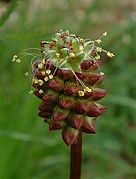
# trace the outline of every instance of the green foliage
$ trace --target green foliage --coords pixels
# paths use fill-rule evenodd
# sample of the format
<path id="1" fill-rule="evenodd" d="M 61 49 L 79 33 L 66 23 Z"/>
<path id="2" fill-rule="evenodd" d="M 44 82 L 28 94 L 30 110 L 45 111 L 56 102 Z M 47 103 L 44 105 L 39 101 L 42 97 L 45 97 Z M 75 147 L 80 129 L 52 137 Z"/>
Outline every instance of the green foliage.
<path id="1" fill-rule="evenodd" d="M 107 76 L 103 86 L 108 92 L 107 97 L 102 101 L 108 108 L 106 113 L 101 118 L 96 121 L 97 125 L 97 134 L 89 136 L 84 135 L 83 159 L 82 179 L 132 179 L 136 178 L 136 137 L 135 139 L 136 131 L 136 94 L 135 90 L 136 88 L 135 79 L 136 63 L 135 59 L 136 55 L 136 23 L 131 6 L 125 5 L 124 0 L 120 3 L 106 0 L 102 1 L 98 0 L 94 1 L 89 1 L 85 0 L 75 1 L 70 0 L 66 1 L 62 0 L 54 1 L 40 1 L 36 4 L 37 1 L 18 1 L 17 5 L 12 8 L 12 13 L 6 16 L 0 23 L 1 27 L 0 32 L 0 56 L 1 60 L 0 67 L 0 151 L 0 178 L 7 179 L 57 179 L 61 179 L 68 178 L 69 170 L 69 149 L 65 146 L 60 138 L 59 132 L 49 132 L 46 125 L 37 116 L 38 111 L 37 107 L 39 102 L 34 96 L 29 95 L 31 85 L 27 77 L 22 74 L 29 70 L 30 62 L 30 57 L 22 56 L 22 63 L 16 65 L 11 62 L 13 55 L 18 53 L 23 49 L 31 47 L 39 48 L 39 42 L 46 39 L 50 39 L 52 32 L 57 31 L 62 28 L 63 30 L 69 29 L 71 32 L 76 33 L 85 38 L 91 38 L 96 39 L 105 31 L 110 32 L 103 44 L 104 48 L 115 53 L 116 57 L 112 60 L 108 60 L 104 56 L 105 62 L 102 69 Z M 7 8 L 11 8 L 11 4 L 9 4 Z"/>

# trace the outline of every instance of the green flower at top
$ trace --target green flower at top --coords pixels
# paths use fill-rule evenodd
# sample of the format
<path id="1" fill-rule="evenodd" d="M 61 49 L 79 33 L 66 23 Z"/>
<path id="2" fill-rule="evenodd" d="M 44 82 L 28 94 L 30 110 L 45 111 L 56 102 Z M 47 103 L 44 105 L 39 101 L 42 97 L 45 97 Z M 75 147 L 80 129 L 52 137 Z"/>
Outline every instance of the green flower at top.
<path id="1" fill-rule="evenodd" d="M 59 68 L 64 69 L 70 69 L 75 72 L 81 72 L 80 65 L 84 60 L 88 59 L 92 59 L 96 60 L 100 58 L 100 57 L 96 52 L 96 57 L 91 56 L 91 52 L 95 50 L 97 53 L 97 50 L 98 49 L 98 52 L 100 52 L 99 49 L 101 49 L 101 51 L 105 51 L 103 49 L 98 47 L 98 48 L 96 48 L 95 44 L 99 39 L 95 41 L 88 40 L 85 40 L 76 35 L 68 33 L 70 32 L 68 31 L 64 32 L 61 30 L 53 36 L 51 42 L 43 41 L 41 44 L 43 52 L 44 55 L 53 62 L 53 64 Z M 107 35 L 106 31 L 100 38 Z M 107 51 L 104 52 L 108 53 Z"/>

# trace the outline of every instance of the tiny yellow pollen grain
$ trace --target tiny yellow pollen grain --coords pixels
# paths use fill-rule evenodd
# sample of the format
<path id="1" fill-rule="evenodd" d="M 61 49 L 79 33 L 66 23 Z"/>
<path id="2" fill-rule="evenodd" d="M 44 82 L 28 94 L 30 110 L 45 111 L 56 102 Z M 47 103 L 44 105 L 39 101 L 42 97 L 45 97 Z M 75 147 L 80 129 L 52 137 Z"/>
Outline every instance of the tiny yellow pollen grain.
<path id="1" fill-rule="evenodd" d="M 44 81 L 48 81 L 49 79 L 50 78 L 46 77 L 45 76 Z"/>
<path id="2" fill-rule="evenodd" d="M 41 74 L 44 75 L 45 75 L 45 71 L 42 71 Z"/>
<path id="3" fill-rule="evenodd" d="M 80 96 L 84 96 L 84 91 L 78 91 L 78 95 Z"/>
<path id="4" fill-rule="evenodd" d="M 40 89 L 39 91 L 39 95 L 40 94 L 44 93 L 43 90 Z"/>
<path id="5" fill-rule="evenodd" d="M 16 59 L 16 62 L 19 63 L 22 61 L 20 59 Z"/>
<path id="6" fill-rule="evenodd" d="M 83 51 L 84 49 L 84 47 L 82 46 L 80 46 L 80 51 Z"/>
<path id="7" fill-rule="evenodd" d="M 80 37 L 80 42 L 84 42 L 85 41 L 81 38 Z"/>
<path id="8" fill-rule="evenodd" d="M 29 94 L 32 94 L 33 93 L 32 89 L 30 92 L 29 90 Z"/>
<path id="9" fill-rule="evenodd" d="M 100 72 L 100 75 L 104 75 L 104 73 L 102 72 Z"/>
<path id="10" fill-rule="evenodd" d="M 107 52 L 107 56 L 112 58 L 113 57 L 115 56 L 113 53 L 109 52 Z"/>
<path id="11" fill-rule="evenodd" d="M 94 58 L 97 60 L 101 59 L 100 58 L 100 55 L 98 55 Z"/>
<path id="12" fill-rule="evenodd" d="M 29 72 L 27 72 L 26 71 L 25 76 L 29 76 Z"/>
<path id="13" fill-rule="evenodd" d="M 37 84 L 38 82 L 39 84 L 39 80 L 37 79 L 33 79 L 33 83 Z"/>
<path id="14" fill-rule="evenodd" d="M 98 39 L 94 41 L 97 42 L 99 44 L 103 41 L 101 39 Z"/>
<path id="15" fill-rule="evenodd" d="M 49 79 L 53 79 L 53 75 L 49 75 Z"/>
<path id="16" fill-rule="evenodd" d="M 100 47 L 98 47 L 96 48 L 97 52 L 102 52 L 102 48 Z"/>
<path id="17" fill-rule="evenodd" d="M 39 69 L 42 69 L 43 67 L 43 63 L 39 63 L 38 66 Z"/>
<path id="18" fill-rule="evenodd" d="M 105 32 L 104 31 L 103 36 L 107 36 L 107 32 Z"/>
<path id="19" fill-rule="evenodd" d="M 69 53 L 69 55 L 71 58 L 76 56 L 75 55 L 74 53 L 73 53 Z"/>
<path id="20" fill-rule="evenodd" d="M 46 73 L 49 74 L 51 73 L 51 70 L 46 70 Z"/>
<path id="21" fill-rule="evenodd" d="M 59 58 L 60 56 L 60 54 L 58 53 L 56 53 L 56 57 Z"/>
<path id="22" fill-rule="evenodd" d="M 43 58 L 42 63 L 45 64 L 45 59 L 44 60 Z"/>
<path id="23" fill-rule="evenodd" d="M 39 79 L 38 82 L 40 86 L 42 86 L 44 82 L 42 81 L 44 80 Z"/>
<path id="24" fill-rule="evenodd" d="M 89 92 L 93 91 L 92 90 L 91 88 L 87 87 L 86 86 L 86 91 Z"/>

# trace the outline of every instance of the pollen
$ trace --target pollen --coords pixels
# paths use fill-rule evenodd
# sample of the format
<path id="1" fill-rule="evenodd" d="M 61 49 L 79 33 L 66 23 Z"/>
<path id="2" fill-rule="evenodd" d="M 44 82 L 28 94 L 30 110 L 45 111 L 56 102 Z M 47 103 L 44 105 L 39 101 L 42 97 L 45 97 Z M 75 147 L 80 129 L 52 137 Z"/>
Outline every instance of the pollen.
<path id="1" fill-rule="evenodd" d="M 100 58 L 100 55 L 98 55 L 94 58 L 97 60 L 101 59 Z"/>
<path id="2" fill-rule="evenodd" d="M 49 75 L 49 79 L 53 79 L 53 75 Z"/>
<path id="3" fill-rule="evenodd" d="M 82 46 L 80 46 L 80 51 L 83 51 L 84 49 L 84 47 Z"/>
<path id="4" fill-rule="evenodd" d="M 59 58 L 60 56 L 60 54 L 58 53 L 56 53 L 56 57 Z"/>
<path id="5" fill-rule="evenodd" d="M 39 95 L 40 94 L 44 93 L 43 90 L 40 89 L 39 91 Z"/>
<path id="6" fill-rule="evenodd" d="M 92 89 L 88 87 L 85 88 L 87 92 L 92 92 Z"/>
<path id="7" fill-rule="evenodd" d="M 45 71 L 42 71 L 41 74 L 44 75 L 45 75 Z"/>
<path id="8" fill-rule="evenodd" d="M 32 89 L 30 92 L 29 90 L 29 94 L 32 94 L 33 93 Z"/>
<path id="9" fill-rule="evenodd" d="M 102 72 L 100 72 L 100 75 L 104 75 L 104 73 Z"/>
<path id="10" fill-rule="evenodd" d="M 98 39 L 94 41 L 97 42 L 99 44 L 103 41 L 101 39 Z"/>
<path id="11" fill-rule="evenodd" d="M 105 32 L 104 31 L 103 36 L 107 36 L 107 32 Z"/>
<path id="12" fill-rule="evenodd" d="M 40 82 L 36 79 L 33 79 L 33 83 L 37 84 L 38 83 Z"/>
<path id="13" fill-rule="evenodd" d="M 84 91 L 78 91 L 78 95 L 80 96 L 84 96 Z"/>
<path id="14" fill-rule="evenodd" d="M 39 63 L 38 66 L 39 69 L 42 69 L 43 67 L 43 63 Z"/>
<path id="15" fill-rule="evenodd" d="M 98 47 L 96 48 L 97 52 L 102 52 L 102 48 L 100 47 Z"/>
<path id="16" fill-rule="evenodd" d="M 69 53 L 69 55 L 71 58 L 75 57 L 75 53 Z"/>
<path id="17" fill-rule="evenodd" d="M 47 82 L 49 79 L 48 77 L 45 77 L 44 80 L 45 81 Z"/>
<path id="18" fill-rule="evenodd" d="M 46 70 L 46 73 L 49 74 L 51 73 L 51 70 Z"/>
<path id="19" fill-rule="evenodd" d="M 44 82 L 42 81 L 44 80 L 39 79 L 38 82 L 40 86 L 42 86 Z"/>
<path id="20" fill-rule="evenodd" d="M 16 59 L 17 64 L 18 63 L 21 63 L 21 59 Z"/>
<path id="21" fill-rule="evenodd" d="M 25 76 L 29 76 L 29 72 L 27 72 L 26 71 Z"/>
<path id="22" fill-rule="evenodd" d="M 109 52 L 107 52 L 107 56 L 112 58 L 113 57 L 115 56 L 113 53 Z"/>

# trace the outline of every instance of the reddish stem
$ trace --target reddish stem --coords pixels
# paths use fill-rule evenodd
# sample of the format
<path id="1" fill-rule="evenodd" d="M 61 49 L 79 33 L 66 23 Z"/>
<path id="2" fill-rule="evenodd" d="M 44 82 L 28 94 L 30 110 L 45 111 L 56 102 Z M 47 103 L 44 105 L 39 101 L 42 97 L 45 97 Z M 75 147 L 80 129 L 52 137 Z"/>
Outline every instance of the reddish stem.
<path id="1" fill-rule="evenodd" d="M 80 131 L 77 142 L 71 146 L 71 154 L 70 169 L 70 179 L 80 179 L 81 174 L 81 170 L 82 156 L 82 134 Z"/>

